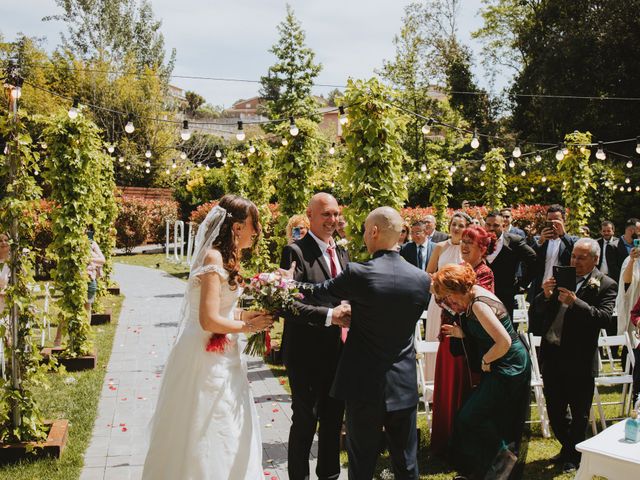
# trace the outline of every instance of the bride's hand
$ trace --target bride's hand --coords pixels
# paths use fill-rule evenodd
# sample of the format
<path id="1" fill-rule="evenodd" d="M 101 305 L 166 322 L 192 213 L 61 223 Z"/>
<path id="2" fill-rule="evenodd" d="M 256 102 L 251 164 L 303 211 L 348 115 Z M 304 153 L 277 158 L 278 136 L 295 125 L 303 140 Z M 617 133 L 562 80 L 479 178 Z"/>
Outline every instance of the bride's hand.
<path id="1" fill-rule="evenodd" d="M 266 312 L 262 311 L 244 311 L 244 323 L 249 327 L 252 332 L 256 332 L 261 331 L 268 329 L 272 325 L 274 321 L 274 317 Z"/>
<path id="2" fill-rule="evenodd" d="M 293 275 L 295 271 L 296 263 L 297 262 L 293 261 L 289 269 L 287 270 L 280 268 L 279 268 L 277 273 L 279 273 L 282 279 L 287 280 L 293 280 Z"/>

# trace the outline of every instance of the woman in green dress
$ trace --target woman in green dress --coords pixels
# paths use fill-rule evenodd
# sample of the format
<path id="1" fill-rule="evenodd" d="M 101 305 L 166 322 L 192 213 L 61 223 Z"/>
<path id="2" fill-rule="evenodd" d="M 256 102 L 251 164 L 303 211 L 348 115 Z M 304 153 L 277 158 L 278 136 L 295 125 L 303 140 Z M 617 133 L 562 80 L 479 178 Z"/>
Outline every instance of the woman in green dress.
<path id="1" fill-rule="evenodd" d="M 507 309 L 494 294 L 476 284 L 476 273 L 470 265 L 447 265 L 433 275 L 433 290 L 438 300 L 460 315 L 460 325 L 442 325 L 442 334 L 463 339 L 469 362 L 478 362 L 482 371 L 481 380 L 456 415 L 451 445 L 451 458 L 462 476 L 456 478 L 483 479 L 512 479 L 522 474 L 522 468 L 515 468 L 517 463 L 523 466 L 526 453 L 526 444 L 521 441 L 529 411 L 530 379 L 530 359 L 527 349 L 512 326 Z"/>

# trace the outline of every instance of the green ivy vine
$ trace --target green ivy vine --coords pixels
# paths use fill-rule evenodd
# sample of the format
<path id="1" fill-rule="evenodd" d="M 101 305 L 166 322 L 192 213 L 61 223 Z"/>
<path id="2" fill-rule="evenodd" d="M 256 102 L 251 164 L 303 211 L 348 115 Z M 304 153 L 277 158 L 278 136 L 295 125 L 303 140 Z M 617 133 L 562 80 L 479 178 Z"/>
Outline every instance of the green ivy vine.
<path id="1" fill-rule="evenodd" d="M 503 148 L 493 148 L 485 153 L 483 160 L 486 170 L 479 175 L 484 184 L 484 204 L 492 210 L 498 210 L 504 207 L 503 200 L 506 194 L 507 189 L 506 162 Z"/>
<path id="2" fill-rule="evenodd" d="M 430 188 L 429 201 L 433 207 L 437 225 L 443 226 L 448 224 L 447 211 L 448 203 L 451 196 L 450 188 L 453 184 L 452 172 L 450 171 L 452 163 L 442 158 L 438 158 L 431 161 L 428 166 L 428 171 L 431 177 L 429 181 Z"/>

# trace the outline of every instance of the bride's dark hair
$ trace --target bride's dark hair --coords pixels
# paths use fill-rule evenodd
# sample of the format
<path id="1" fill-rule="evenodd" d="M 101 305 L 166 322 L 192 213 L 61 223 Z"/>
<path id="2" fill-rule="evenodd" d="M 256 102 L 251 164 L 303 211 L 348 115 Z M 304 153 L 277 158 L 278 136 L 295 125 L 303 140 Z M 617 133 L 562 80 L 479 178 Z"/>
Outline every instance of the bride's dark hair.
<path id="1" fill-rule="evenodd" d="M 227 213 L 218 235 L 211 246 L 220 251 L 223 261 L 223 266 L 229 273 L 229 286 L 234 287 L 243 280 L 239 273 L 240 261 L 240 253 L 238 249 L 238 240 L 232 228 L 234 223 L 244 223 L 250 216 L 250 220 L 254 229 L 258 234 L 254 241 L 253 247 L 254 249 L 261 232 L 258 209 L 254 203 L 247 199 L 236 195 L 229 194 L 222 197 L 219 202 L 218 206 L 225 209 Z"/>

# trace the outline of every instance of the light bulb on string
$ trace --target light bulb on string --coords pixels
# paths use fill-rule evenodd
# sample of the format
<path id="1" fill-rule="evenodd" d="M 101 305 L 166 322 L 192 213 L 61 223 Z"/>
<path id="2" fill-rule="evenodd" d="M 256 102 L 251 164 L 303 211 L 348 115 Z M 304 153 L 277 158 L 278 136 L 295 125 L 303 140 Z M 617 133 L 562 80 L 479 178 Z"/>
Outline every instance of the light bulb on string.
<path id="1" fill-rule="evenodd" d="M 626 164 L 627 169 L 628 168 L 632 168 L 633 167 L 633 163 L 630 159 Z"/>
<path id="2" fill-rule="evenodd" d="M 291 135 L 295 137 L 296 136 L 299 134 L 299 130 L 295 122 L 295 120 L 293 116 L 292 116 L 289 118 L 290 122 L 290 127 L 289 131 Z"/>
<path id="3" fill-rule="evenodd" d="M 639 154 L 640 154 L 640 135 L 638 138 L 637 136 L 636 153 Z"/>
<path id="4" fill-rule="evenodd" d="M 620 186 L 619 189 L 621 192 L 624 192 L 625 188 L 624 190 L 624 186 Z"/>
<path id="5" fill-rule="evenodd" d="M 631 192 L 632 190 L 633 189 L 629 186 L 628 188 L 627 186 L 627 192 Z"/>
<path id="6" fill-rule="evenodd" d="M 450 168 L 450 170 L 451 174 L 455 173 L 457 171 L 457 167 L 454 165 L 453 164 Z"/>
<path id="7" fill-rule="evenodd" d="M 527 176 L 526 175 L 526 170 L 522 170 L 520 175 L 523 177 Z"/>
<path id="8" fill-rule="evenodd" d="M 516 146 L 512 152 L 512 156 L 515 158 L 519 158 L 520 157 L 522 153 L 520 147 L 518 146 Z"/>
<path id="9" fill-rule="evenodd" d="M 170 170 L 168 167 L 165 171 L 165 174 L 169 175 L 170 174 Z"/>
<path id="10" fill-rule="evenodd" d="M 534 158 L 537 163 L 541 162 L 542 158 L 540 154 L 536 154 Z"/>
<path id="11" fill-rule="evenodd" d="M 123 156 L 121 156 L 118 158 L 118 162 L 120 163 L 124 163 L 125 160 Z"/>
<path id="12" fill-rule="evenodd" d="M 514 163 L 513 159 L 511 159 L 508 164 L 510 168 L 514 168 L 515 166 L 515 161 Z"/>
<path id="13" fill-rule="evenodd" d="M 76 98 L 73 99 L 72 107 L 68 110 L 68 115 L 70 119 L 75 119 L 78 117 L 79 111 L 78 109 L 79 105 L 79 100 Z"/>
<path id="14" fill-rule="evenodd" d="M 628 184 L 630 183 L 630 179 L 628 178 L 629 177 L 625 178 L 625 183 Z"/>
<path id="15" fill-rule="evenodd" d="M 206 165 L 205 168 L 206 171 L 209 171 L 210 170 L 210 166 L 208 165 Z"/>
<path id="16" fill-rule="evenodd" d="M 519 190 L 517 186 L 516 185 L 513 189 L 514 192 L 517 192 Z"/>
<path id="17" fill-rule="evenodd" d="M 335 153 L 335 143 L 334 141 L 328 151 L 329 155 L 334 155 Z"/>
<path id="18" fill-rule="evenodd" d="M 403 176 L 403 181 L 406 182 L 409 180 L 409 177 L 406 175 Z"/>
<path id="19" fill-rule="evenodd" d="M 485 172 L 487 168 L 485 163 L 482 163 L 480 167 L 480 170 L 484 172 L 484 170 Z"/>
<path id="20" fill-rule="evenodd" d="M 149 168 L 151 165 L 150 161 L 146 161 L 145 163 L 145 167 Z"/>
<path id="21" fill-rule="evenodd" d="M 426 176 L 427 181 L 428 180 L 431 180 L 432 177 L 430 173 L 429 172 Z"/>
<path id="22" fill-rule="evenodd" d="M 468 182 L 469 178 L 468 176 L 465 176 L 463 180 L 464 182 Z"/>
<path id="23" fill-rule="evenodd" d="M 562 150 L 563 154 L 566 155 L 569 153 L 569 150 L 567 146 L 565 145 Z"/>
<path id="24" fill-rule="evenodd" d="M 48 146 L 46 142 L 42 142 L 41 144 L 41 148 L 44 150 L 47 150 Z"/>
<path id="25" fill-rule="evenodd" d="M 38 176 L 39 174 L 39 170 L 35 169 L 33 173 L 34 173 L 34 176 Z"/>
<path id="26" fill-rule="evenodd" d="M 116 148 L 112 145 L 109 145 L 107 149 L 108 153 L 112 154 L 113 152 L 114 154 L 115 149 Z"/>
<path id="27" fill-rule="evenodd" d="M 144 155 L 145 155 L 146 158 L 151 158 L 152 154 L 151 150 L 148 147 L 147 149 Z"/>
<path id="28" fill-rule="evenodd" d="M 421 130 L 424 135 L 428 135 L 431 131 L 431 126 L 433 123 L 433 119 L 429 118 L 425 124 L 421 127 Z"/>
<path id="29" fill-rule="evenodd" d="M 480 184 L 481 187 L 484 187 L 485 186 L 485 182 L 483 181 L 481 181 Z"/>
<path id="30" fill-rule="evenodd" d="M 189 129 L 189 123 L 187 120 L 183 120 L 183 127 L 181 131 L 180 136 L 183 141 L 188 141 L 191 137 L 191 133 Z"/>
<path id="31" fill-rule="evenodd" d="M 422 172 L 426 172 L 427 168 L 426 164 L 422 164 L 420 168 L 420 169 Z"/>
<path id="32" fill-rule="evenodd" d="M 606 158 L 606 153 L 604 152 L 603 143 L 601 140 L 599 143 L 598 141 L 598 148 L 595 155 L 598 160 L 605 160 Z"/>
<path id="33" fill-rule="evenodd" d="M 563 160 L 565 155 L 564 152 L 564 150 L 562 142 L 559 146 L 558 150 L 556 152 L 555 156 L 556 160 L 560 161 Z"/>
<path id="34" fill-rule="evenodd" d="M 533 186 L 530 188 L 530 192 L 533 193 L 535 192 L 535 188 Z"/>
<path id="35" fill-rule="evenodd" d="M 226 165 L 227 161 L 227 159 L 225 156 L 223 159 L 222 157 L 222 161 L 221 159 L 223 165 Z"/>
<path id="36" fill-rule="evenodd" d="M 344 126 L 345 125 L 348 123 L 348 118 L 345 112 L 345 110 L 343 106 L 339 106 L 339 123 Z"/>
<path id="37" fill-rule="evenodd" d="M 148 168 L 146 168 L 145 171 L 145 173 L 149 174 L 150 173 L 150 169 Z"/>
<path id="38" fill-rule="evenodd" d="M 472 141 L 471 139 L 470 145 L 473 149 L 477 149 L 479 147 L 480 143 L 478 137 L 477 131 L 474 131 Z"/>
<path id="39" fill-rule="evenodd" d="M 186 173 L 187 176 L 190 175 L 191 172 L 189 168 L 187 168 Z"/>
<path id="40" fill-rule="evenodd" d="M 249 151 L 251 154 L 255 153 L 256 150 L 254 145 L 253 145 L 252 141 L 249 141 Z"/>
<path id="41" fill-rule="evenodd" d="M 215 145 L 214 150 L 215 148 L 215 157 L 217 158 L 221 158 L 222 154 L 221 150 L 219 149 L 218 145 Z"/>
<path id="42" fill-rule="evenodd" d="M 286 138 L 282 138 L 281 143 L 283 146 L 287 146 L 288 144 L 288 142 Z"/>
<path id="43" fill-rule="evenodd" d="M 184 160 L 188 157 L 187 156 L 186 152 L 182 151 L 180 153 L 180 157 L 183 161 Z"/>
<path id="44" fill-rule="evenodd" d="M 127 123 L 124 128 L 125 132 L 129 134 L 133 133 L 135 129 L 135 127 L 133 123 L 133 115 L 129 114 L 127 121 Z"/>
<path id="45" fill-rule="evenodd" d="M 131 169 L 131 165 L 127 164 L 125 168 L 127 169 L 125 170 L 130 170 Z"/>
<path id="46" fill-rule="evenodd" d="M 238 121 L 237 124 L 237 129 L 236 138 L 238 141 L 242 141 L 244 140 L 246 136 L 243 127 L 243 123 L 242 121 Z"/>
<path id="47" fill-rule="evenodd" d="M 551 188 L 549 187 L 547 187 L 546 192 L 551 192 Z"/>
<path id="48" fill-rule="evenodd" d="M 177 167 L 176 159 L 173 159 L 171 167 L 172 169 L 176 169 Z"/>
<path id="49" fill-rule="evenodd" d="M 544 183 L 546 182 L 547 178 L 547 177 L 543 175 L 541 178 L 541 182 Z"/>
<path id="50" fill-rule="evenodd" d="M 635 189 L 636 191 L 640 191 L 640 186 L 636 186 Z"/>
<path id="51" fill-rule="evenodd" d="M 363 157 L 359 157 L 359 161 L 362 165 L 364 163 L 364 159 Z"/>

